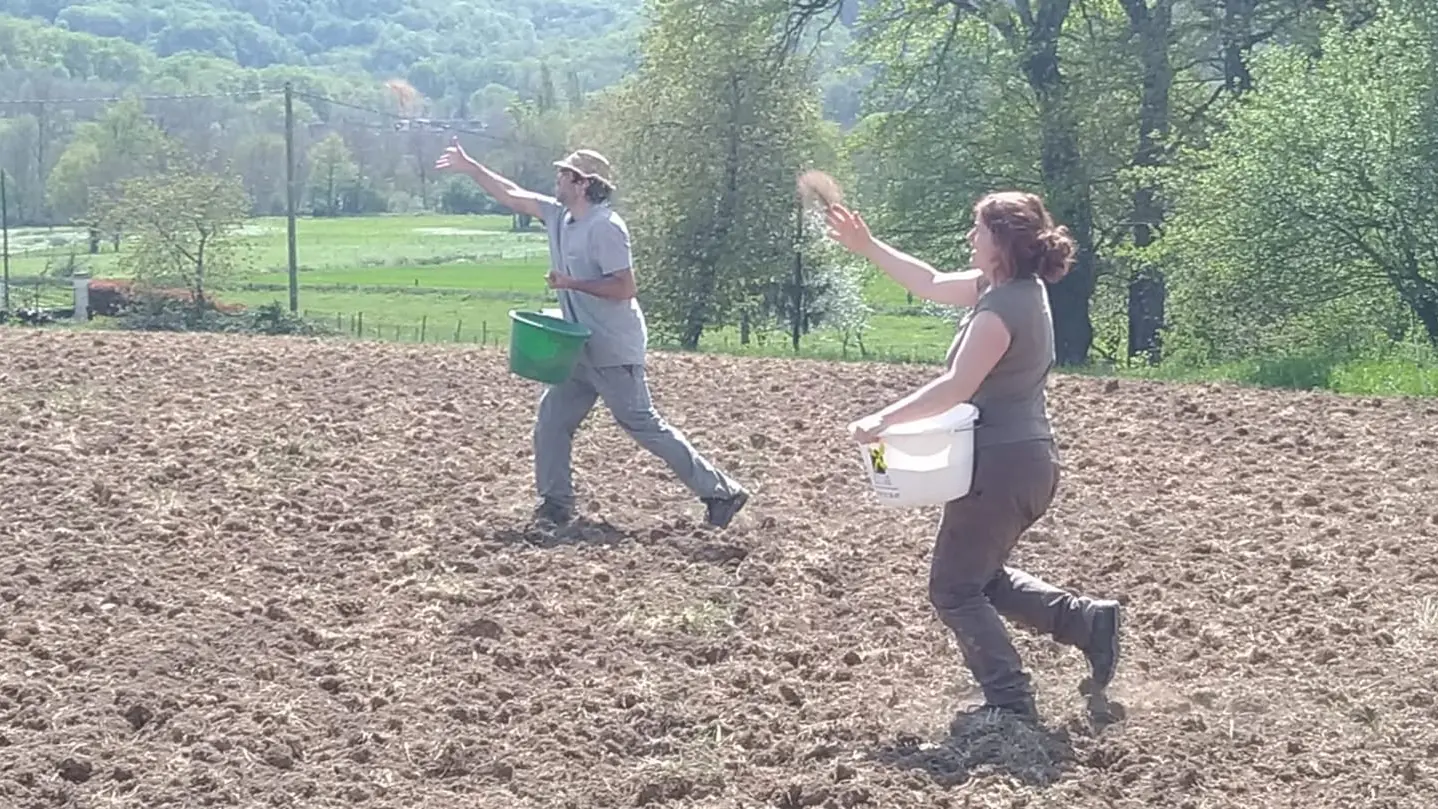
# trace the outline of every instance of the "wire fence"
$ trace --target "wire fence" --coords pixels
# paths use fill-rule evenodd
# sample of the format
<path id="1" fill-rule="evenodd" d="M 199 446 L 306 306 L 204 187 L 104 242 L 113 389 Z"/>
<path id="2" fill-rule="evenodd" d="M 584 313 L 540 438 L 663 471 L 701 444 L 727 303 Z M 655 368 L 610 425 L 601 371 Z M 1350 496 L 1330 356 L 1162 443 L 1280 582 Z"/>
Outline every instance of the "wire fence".
<path id="1" fill-rule="evenodd" d="M 300 316 L 336 337 L 422 344 L 466 344 L 503 348 L 507 346 L 510 332 L 508 320 L 471 320 L 421 317 L 417 322 L 369 315 L 364 312 L 326 312 L 305 309 Z M 721 333 L 704 340 L 703 352 L 736 355 L 787 357 L 797 356 L 813 359 L 858 360 L 911 363 L 934 363 L 943 360 L 947 345 L 869 345 L 861 339 L 846 342 L 834 340 L 807 343 L 796 353 L 789 344 L 787 334 L 756 334 L 747 343 L 728 333 Z M 656 338 L 650 340 L 649 347 L 654 350 L 679 351 L 684 349 L 677 341 Z"/>
<path id="2" fill-rule="evenodd" d="M 392 318 L 369 316 L 364 312 L 326 312 L 304 309 L 301 315 L 304 319 L 337 335 L 357 338 L 419 343 L 468 343 L 486 346 L 500 346 L 507 340 L 508 332 L 507 324 L 501 329 L 486 320 L 466 322 L 463 318 L 446 319 L 437 317 L 432 320 L 428 315 L 421 316 L 418 321 L 399 320 Z"/>

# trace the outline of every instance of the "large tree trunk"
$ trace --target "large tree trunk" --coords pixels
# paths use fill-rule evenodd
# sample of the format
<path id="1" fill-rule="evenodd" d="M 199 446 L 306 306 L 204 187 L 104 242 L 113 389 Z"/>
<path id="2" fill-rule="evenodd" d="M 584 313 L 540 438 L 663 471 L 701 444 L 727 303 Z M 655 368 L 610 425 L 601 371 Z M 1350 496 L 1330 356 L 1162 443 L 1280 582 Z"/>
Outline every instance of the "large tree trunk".
<path id="1" fill-rule="evenodd" d="M 1423 298 L 1411 304 L 1417 316 L 1424 327 L 1428 341 L 1433 347 L 1438 348 L 1438 292 L 1430 289 L 1429 294 Z"/>
<path id="2" fill-rule="evenodd" d="M 1169 131 L 1170 91 L 1174 77 L 1169 57 L 1169 37 L 1172 19 L 1172 0 L 1157 0 L 1150 10 L 1147 0 L 1123 0 L 1133 31 L 1139 42 L 1142 77 L 1138 142 L 1134 161 L 1137 166 L 1151 167 L 1162 163 L 1163 151 L 1160 142 Z M 1128 356 L 1144 355 L 1150 364 L 1157 365 L 1161 358 L 1161 330 L 1164 324 L 1166 291 L 1162 270 L 1148 263 L 1138 267 L 1128 286 Z M 1140 248 L 1150 246 L 1162 221 L 1162 210 L 1155 200 L 1155 191 L 1150 185 L 1135 189 L 1132 203 L 1133 243 Z"/>
<path id="3" fill-rule="evenodd" d="M 1220 34 L 1225 88 L 1237 96 L 1252 89 L 1253 84 L 1247 61 L 1248 53 L 1252 45 L 1252 20 L 1258 0 L 1223 0 L 1223 17 Z"/>
<path id="4" fill-rule="evenodd" d="M 1022 67 L 1026 80 L 1037 96 L 1041 129 L 1041 170 L 1050 208 L 1061 224 L 1067 225 L 1079 247 L 1074 266 L 1068 276 L 1050 289 L 1058 364 L 1064 366 L 1085 365 L 1093 339 L 1090 305 L 1096 274 L 1093 234 L 1093 210 L 1087 174 L 1081 158 L 1077 126 L 1058 59 L 1058 45 L 1063 22 L 1069 10 L 1069 0 L 1047 0 L 1040 4 L 1023 47 Z"/>
<path id="5" fill-rule="evenodd" d="M 804 226 L 803 209 L 800 205 L 796 210 L 796 234 L 791 299 L 791 340 L 793 350 L 798 353 L 802 335 L 807 332 L 805 309 L 806 305 L 804 283 L 803 256 L 802 252 L 804 236 Z"/>
<path id="6" fill-rule="evenodd" d="M 708 322 L 708 315 L 712 308 L 712 299 L 718 287 L 718 276 L 722 248 L 727 242 L 737 211 L 738 194 L 742 105 L 744 101 L 740 75 L 736 72 L 730 75 L 728 107 L 729 116 L 723 184 L 715 211 L 715 217 L 711 243 L 714 247 L 697 275 L 696 284 L 685 318 L 680 340 L 682 348 L 695 351 Z"/>
<path id="7" fill-rule="evenodd" d="M 1438 284 L 1425 277 L 1421 271 L 1416 257 L 1410 253 L 1403 257 L 1402 264 L 1389 270 L 1388 274 L 1403 301 L 1410 308 L 1424 328 L 1425 335 L 1431 345 L 1438 348 Z"/>

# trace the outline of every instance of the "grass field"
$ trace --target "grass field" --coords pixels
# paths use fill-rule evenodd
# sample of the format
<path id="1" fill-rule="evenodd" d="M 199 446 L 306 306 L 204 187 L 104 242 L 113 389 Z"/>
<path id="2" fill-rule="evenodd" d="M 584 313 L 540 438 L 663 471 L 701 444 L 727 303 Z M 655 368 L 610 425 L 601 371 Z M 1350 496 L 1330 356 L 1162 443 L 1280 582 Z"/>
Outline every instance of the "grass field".
<path id="1" fill-rule="evenodd" d="M 340 219 L 299 219 L 296 228 L 300 310 L 312 319 L 357 335 L 396 340 L 500 341 L 508 338 L 508 311 L 517 306 L 533 308 L 555 303 L 543 280 L 548 267 L 546 239 L 541 231 L 513 233 L 509 216 L 407 215 Z M 889 313 L 907 304 L 902 288 L 875 274 L 867 293 L 877 309 L 864 348 L 876 357 L 925 361 L 940 358 L 952 334 L 952 324 L 938 318 Z M 11 235 L 11 275 L 23 283 L 74 263 L 96 277 L 117 276 L 116 255 L 107 244 L 99 255 L 88 255 L 81 229 L 15 229 Z M 253 306 L 276 301 L 288 306 L 288 266 L 285 221 L 267 217 L 250 223 L 243 258 L 250 271 L 230 281 L 220 297 Z M 804 353 L 815 356 L 858 356 L 858 346 L 846 348 L 838 335 L 820 331 L 806 340 Z M 788 341 L 781 336 L 741 348 L 751 354 L 792 354 Z M 707 336 L 704 349 L 740 351 L 738 334 L 720 331 Z M 48 290 L 46 299 L 63 306 L 69 291 L 61 286 Z"/>
<path id="2" fill-rule="evenodd" d="M 300 219 L 297 223 L 297 257 L 300 270 L 299 307 L 308 318 L 354 337 L 410 342 L 460 342 L 502 344 L 508 339 L 508 310 L 552 306 L 556 300 L 544 284 L 548 246 L 541 230 L 514 233 L 508 216 L 456 216 L 432 214 L 329 219 Z M 1339 392 L 1438 395 L 1438 361 L 1428 349 L 1402 349 L 1383 357 L 1338 362 L 1328 358 L 1286 358 L 1213 368 L 1103 369 L 1107 373 L 1177 380 L 1229 380 L 1265 386 L 1332 389 Z M 914 314 L 904 290 L 875 270 L 866 283 L 866 297 L 875 310 L 861 348 L 832 331 L 818 330 L 805 337 L 801 353 L 810 358 L 860 358 L 922 362 L 940 361 L 954 332 L 951 320 Z M 67 306 L 71 293 L 63 280 L 36 284 L 41 276 L 61 274 L 72 264 L 98 278 L 117 275 L 116 255 L 107 244 L 99 255 L 87 255 L 84 232 L 74 228 L 20 228 L 9 232 L 12 305 Z M 283 218 L 262 218 L 248 224 L 244 258 L 248 271 L 231 281 L 220 297 L 253 306 L 276 301 L 288 306 L 286 226 Z M 758 335 L 744 346 L 735 330 L 706 333 L 700 350 L 749 355 L 790 356 L 794 353 L 785 334 Z M 673 348 L 656 335 L 655 348 Z"/>

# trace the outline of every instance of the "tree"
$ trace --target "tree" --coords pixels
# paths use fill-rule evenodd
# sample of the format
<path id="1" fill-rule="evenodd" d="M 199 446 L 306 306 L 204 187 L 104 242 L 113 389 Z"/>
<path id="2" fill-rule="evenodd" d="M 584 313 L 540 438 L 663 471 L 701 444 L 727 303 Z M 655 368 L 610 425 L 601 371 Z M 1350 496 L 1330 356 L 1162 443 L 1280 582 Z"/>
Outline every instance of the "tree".
<path id="1" fill-rule="evenodd" d="M 98 204 L 97 224 L 106 231 L 127 233 L 135 245 L 120 258 L 120 269 L 131 275 L 142 288 L 154 289 L 181 287 L 188 291 L 195 312 L 211 308 L 207 290 L 237 270 L 238 235 L 252 204 L 237 176 L 207 172 L 188 159 L 170 166 L 165 172 L 124 180 Z"/>
<path id="2" fill-rule="evenodd" d="M 1405 320 L 1433 345 L 1438 345 L 1438 177 L 1432 168 L 1438 158 L 1438 84 L 1432 25 L 1418 9 L 1383 0 L 1377 21 L 1353 31 L 1339 21 L 1328 24 L 1320 42 L 1322 58 L 1314 59 L 1308 47 L 1281 47 L 1259 54 L 1250 62 L 1255 90 L 1229 112 L 1207 149 L 1186 148 L 1168 171 L 1157 172 L 1172 209 L 1165 240 L 1153 249 L 1174 273 L 1174 334 L 1194 361 L 1207 362 L 1302 348 L 1330 351 L 1370 339 L 1389 339 L 1403 335 Z"/>
<path id="3" fill-rule="evenodd" d="M 552 192 L 556 170 L 553 163 L 567 153 L 573 117 L 570 111 L 553 104 L 552 86 L 549 91 L 540 91 L 538 100 L 513 102 L 507 109 L 511 129 L 506 143 L 491 148 L 497 155 L 496 163 L 503 174 L 523 187 L 543 192 Z M 513 230 L 524 231 L 531 227 L 531 218 L 523 214 L 513 214 Z"/>
<path id="4" fill-rule="evenodd" d="M 718 4 L 695 0 L 654 0 L 649 7 L 652 20 L 642 37 L 641 69 L 608 98 L 605 126 L 595 128 L 618 159 L 623 198 L 630 212 L 642 292 L 657 332 L 677 340 L 686 349 L 696 349 L 706 329 L 763 317 L 765 293 L 791 272 L 796 241 L 795 179 L 823 142 L 818 92 L 800 56 L 774 47 L 775 35 L 785 10 L 782 0 L 737 0 Z"/>
<path id="5" fill-rule="evenodd" d="M 1051 289 L 1057 358 L 1061 365 L 1086 364 L 1095 334 L 1089 307 L 1098 272 L 1093 174 L 1100 164 L 1084 153 L 1086 118 L 1093 110 L 1060 51 L 1067 35 L 1082 36 L 1093 23 L 1104 23 L 1102 10 L 1080 24 L 1070 22 L 1071 0 L 959 0 L 936 3 L 920 0 L 877 0 L 862 13 L 877 25 L 863 47 L 870 59 L 886 67 L 878 81 L 888 94 L 876 125 L 905 128 L 917 150 L 899 159 L 914 169 L 918 151 L 928 152 L 933 170 L 917 174 L 919 187 L 948 212 L 926 222 L 950 241 L 978 194 L 1000 185 L 1041 190 L 1056 219 L 1069 228 L 1079 247 L 1074 267 L 1065 279 Z M 790 30 L 807 25 L 817 14 L 842 11 L 842 0 L 790 0 Z M 935 182 L 930 172 L 940 170 L 964 176 L 951 183 Z M 946 124 L 930 112 L 931 105 L 957 117 Z"/>
<path id="6" fill-rule="evenodd" d="M 788 323 L 792 348 L 798 352 L 802 337 L 816 328 L 834 331 L 839 335 L 845 352 L 852 341 L 864 353 L 862 338 L 873 310 L 864 297 L 865 262 L 840 247 L 827 236 L 827 223 L 822 211 L 805 206 L 800 211 L 799 243 L 795 258 L 795 276 L 776 286 L 778 294 L 771 309 Z"/>
<path id="7" fill-rule="evenodd" d="M 109 106 L 98 120 L 80 125 L 74 138 L 60 156 L 50 174 L 48 184 L 49 203 L 56 212 L 74 222 L 93 221 L 96 201 L 111 193 L 127 179 L 162 169 L 177 146 L 146 114 L 143 102 L 133 96 Z M 91 228 L 91 253 L 99 252 L 99 233 Z"/>
<path id="8" fill-rule="evenodd" d="M 311 205 L 316 216 L 338 216 L 344 209 L 344 198 L 358 180 L 359 171 L 349 147 L 339 133 L 331 132 L 309 149 Z"/>
<path id="9" fill-rule="evenodd" d="M 45 179 L 39 165 L 35 145 L 41 141 L 39 118 L 27 113 L 0 120 L 0 165 L 9 170 L 10 185 L 8 189 L 9 218 L 11 225 L 41 223 L 43 218 Z"/>
<path id="10" fill-rule="evenodd" d="M 1170 48 L 1175 0 L 1120 0 L 1130 23 L 1140 66 L 1139 111 L 1134 165 L 1144 167 L 1161 165 L 1164 158 L 1164 145 L 1170 130 L 1170 95 L 1175 75 Z M 1150 364 L 1158 364 L 1161 358 L 1161 341 L 1166 293 L 1161 267 L 1143 262 L 1127 281 L 1128 356 L 1145 355 Z M 1162 223 L 1163 210 L 1158 203 L 1156 190 L 1150 183 L 1140 183 L 1133 191 L 1131 239 L 1134 247 L 1141 250 L 1152 244 Z"/>
<path id="11" fill-rule="evenodd" d="M 1348 22 L 1358 18 L 1353 0 L 1187 0 L 1119 0 L 1131 26 L 1130 37 L 1137 63 L 1138 96 L 1137 141 L 1132 164 L 1140 169 L 1135 176 L 1152 177 L 1143 170 L 1163 165 L 1174 149 L 1200 134 L 1205 127 L 1222 120 L 1223 105 L 1255 90 L 1250 57 L 1255 47 L 1271 41 L 1290 41 L 1306 45 L 1311 21 L 1324 19 L 1329 11 Z M 1160 362 L 1167 293 L 1162 266 L 1140 259 L 1127 280 L 1128 356 L 1145 356 L 1151 365 Z M 1130 222 L 1131 257 L 1156 254 L 1147 249 L 1158 237 L 1165 214 L 1153 182 L 1142 179 L 1133 186 Z M 1207 64 L 1207 70 L 1198 72 L 1204 83 L 1190 86 L 1189 99 L 1183 99 L 1178 65 L 1185 63 Z"/>
<path id="12" fill-rule="evenodd" d="M 255 202 L 255 213 L 262 215 L 282 215 L 286 209 L 285 145 L 283 136 L 267 132 L 261 132 L 244 137 L 237 142 L 234 151 L 234 162 L 245 185 L 247 192 Z"/>

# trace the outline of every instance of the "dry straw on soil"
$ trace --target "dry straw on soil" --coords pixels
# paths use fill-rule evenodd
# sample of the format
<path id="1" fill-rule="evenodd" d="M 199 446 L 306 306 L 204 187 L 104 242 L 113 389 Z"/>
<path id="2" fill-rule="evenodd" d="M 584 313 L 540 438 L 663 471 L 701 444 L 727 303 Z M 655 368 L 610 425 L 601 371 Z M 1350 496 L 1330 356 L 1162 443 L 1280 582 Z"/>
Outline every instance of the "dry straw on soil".
<path id="1" fill-rule="evenodd" d="M 575 447 L 591 521 L 558 537 L 529 531 L 530 434 L 537 389 L 508 376 L 501 357 L 482 350 L 221 337 L 0 331 L 0 806 L 615 807 L 1301 807 L 1432 808 L 1438 789 L 1438 677 L 1435 673 L 1438 487 L 1431 459 L 1438 413 L 1425 403 L 1057 378 L 1051 400 L 1067 466 L 1058 505 L 1016 552 L 1020 563 L 1049 579 L 1128 602 L 1128 656 L 1101 722 L 1091 717 L 1075 691 L 1083 670 L 1080 656 L 1020 630 L 1015 637 L 1040 686 L 1043 728 L 948 720 L 971 694 L 954 650 L 924 599 L 934 511 L 885 512 L 863 490 L 843 424 L 924 380 L 925 369 L 691 357 L 655 358 L 657 404 L 707 451 L 756 490 L 750 508 L 727 533 L 701 528 L 698 507 L 657 460 L 637 450 L 600 410 Z"/>

